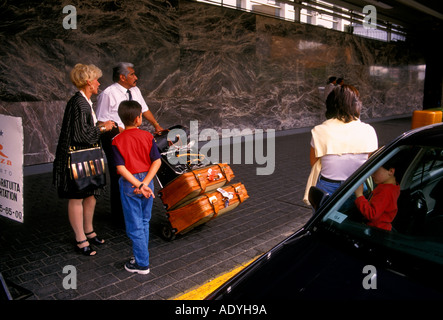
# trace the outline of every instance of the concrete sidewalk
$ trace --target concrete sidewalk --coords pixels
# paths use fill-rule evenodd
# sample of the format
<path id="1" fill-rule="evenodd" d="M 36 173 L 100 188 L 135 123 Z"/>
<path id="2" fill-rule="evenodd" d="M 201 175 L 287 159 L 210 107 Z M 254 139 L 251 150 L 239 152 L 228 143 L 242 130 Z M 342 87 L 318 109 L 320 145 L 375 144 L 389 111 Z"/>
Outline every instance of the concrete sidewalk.
<path id="1" fill-rule="evenodd" d="M 206 283 L 212 279 L 264 253 L 303 225 L 312 214 L 312 210 L 301 201 L 309 171 L 309 153 L 310 131 L 300 133 L 281 135 L 276 138 L 276 165 L 274 173 L 269 176 L 256 176 L 257 165 L 231 164 L 235 177 L 232 183 L 242 182 L 251 197 L 237 208 L 169 242 L 160 237 L 161 222 L 165 220 L 165 211 L 159 198 L 155 199 L 151 226 L 150 251 L 151 271 L 149 275 L 132 274 L 124 270 L 124 264 L 132 254 L 131 243 L 124 230 L 114 227 L 110 218 L 109 192 L 97 200 L 95 219 L 95 231 L 107 241 L 102 247 L 95 247 L 98 253 L 93 257 L 86 257 L 74 252 L 73 234 L 67 217 L 67 201 L 59 199 L 52 184 L 52 172 L 25 176 L 24 182 L 25 207 L 23 224 L 0 217 L 0 271 L 5 279 L 31 292 L 30 300 L 168 300 Z M 381 146 L 410 128 L 411 121 L 410 117 L 371 122 L 377 132 Z M 63 273 L 64 266 L 74 266 L 77 272 L 77 289 L 65 289 L 62 282 L 68 273 Z M 11 292 L 15 298 L 21 293 L 11 287 Z"/>

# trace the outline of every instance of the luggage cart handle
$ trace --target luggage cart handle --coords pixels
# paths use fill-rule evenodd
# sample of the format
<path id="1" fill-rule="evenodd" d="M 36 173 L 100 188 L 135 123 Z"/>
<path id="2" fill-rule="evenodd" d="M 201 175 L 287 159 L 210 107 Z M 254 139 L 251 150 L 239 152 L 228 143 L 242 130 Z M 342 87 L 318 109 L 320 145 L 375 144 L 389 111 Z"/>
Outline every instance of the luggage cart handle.
<path id="1" fill-rule="evenodd" d="M 157 175 L 155 175 L 156 178 L 159 184 L 161 189 L 163 189 L 163 187 Z"/>

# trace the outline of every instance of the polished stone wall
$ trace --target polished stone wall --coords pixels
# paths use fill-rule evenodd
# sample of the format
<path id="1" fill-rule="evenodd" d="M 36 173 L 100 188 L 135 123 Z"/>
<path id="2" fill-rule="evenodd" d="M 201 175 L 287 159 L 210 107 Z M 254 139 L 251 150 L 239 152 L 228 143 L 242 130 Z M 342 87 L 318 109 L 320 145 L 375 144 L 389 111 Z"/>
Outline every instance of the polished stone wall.
<path id="1" fill-rule="evenodd" d="M 149 106 L 163 127 L 179 124 L 189 126 L 191 120 L 198 120 L 199 129 L 212 128 L 221 133 L 221 129 L 267 129 L 284 130 L 314 126 L 324 119 L 323 89 L 329 76 L 344 77 L 346 83 L 355 85 L 360 91 L 364 106 L 362 119 L 409 114 L 422 106 L 424 79 L 424 61 L 420 52 L 407 43 L 384 43 L 305 24 L 294 23 L 235 10 L 183 0 L 163 1 L 152 0 L 58 1 L 1 1 L 0 10 L 0 113 L 23 117 L 25 137 L 25 165 L 51 162 L 56 148 L 64 107 L 75 89 L 69 82 L 69 72 L 76 63 L 93 63 L 103 70 L 104 75 L 100 80 L 102 89 L 111 84 L 111 68 L 117 61 L 134 62 L 139 79 L 139 86 Z M 63 20 L 67 15 L 62 12 L 65 5 L 73 5 L 77 11 L 77 29 L 64 29 Z M 151 130 L 150 125 L 144 124 L 145 128 Z"/>

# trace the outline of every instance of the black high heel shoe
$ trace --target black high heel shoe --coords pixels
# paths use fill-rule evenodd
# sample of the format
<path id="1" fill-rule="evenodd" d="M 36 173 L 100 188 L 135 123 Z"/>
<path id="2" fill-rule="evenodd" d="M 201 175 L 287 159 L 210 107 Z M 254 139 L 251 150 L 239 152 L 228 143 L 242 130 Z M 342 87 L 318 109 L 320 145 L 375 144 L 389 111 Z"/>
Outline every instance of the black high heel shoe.
<path id="1" fill-rule="evenodd" d="M 96 245 L 101 245 L 105 243 L 105 240 L 102 239 L 97 236 L 97 235 L 93 237 L 89 238 L 88 235 L 90 235 L 94 233 L 96 231 L 92 231 L 88 233 L 85 233 L 86 237 L 87 235 L 87 240 Z"/>
<path id="2" fill-rule="evenodd" d="M 94 251 L 91 245 L 86 246 L 81 248 L 79 247 L 78 246 L 78 245 L 83 243 L 88 242 L 88 239 L 86 239 L 82 241 L 77 241 L 76 251 L 81 253 L 86 256 L 94 256 L 96 253 L 95 249 Z"/>

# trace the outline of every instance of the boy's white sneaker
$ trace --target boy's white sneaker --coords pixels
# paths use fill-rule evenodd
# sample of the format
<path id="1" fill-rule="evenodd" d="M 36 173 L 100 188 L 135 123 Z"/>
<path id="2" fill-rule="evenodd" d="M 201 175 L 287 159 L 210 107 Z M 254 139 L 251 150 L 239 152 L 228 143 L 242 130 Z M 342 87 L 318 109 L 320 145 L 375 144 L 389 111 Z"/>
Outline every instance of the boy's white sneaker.
<path id="1" fill-rule="evenodd" d="M 144 274 L 144 275 L 149 274 L 150 270 L 149 267 L 142 267 L 137 265 L 135 261 L 136 260 L 131 259 L 130 261 L 125 263 L 125 269 L 129 272 L 133 273 Z"/>

